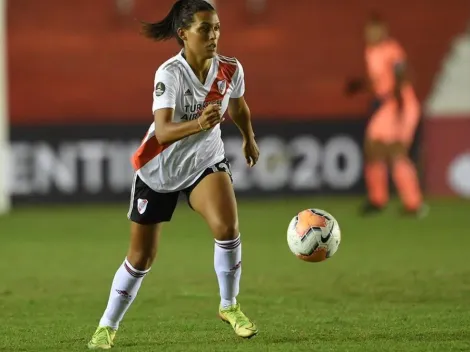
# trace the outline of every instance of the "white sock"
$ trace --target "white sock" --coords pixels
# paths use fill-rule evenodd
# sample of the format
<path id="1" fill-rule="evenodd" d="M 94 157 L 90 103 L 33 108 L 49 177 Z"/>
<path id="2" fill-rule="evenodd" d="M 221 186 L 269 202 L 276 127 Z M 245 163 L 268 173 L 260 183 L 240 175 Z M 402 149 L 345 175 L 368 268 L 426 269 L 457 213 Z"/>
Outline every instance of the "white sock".
<path id="1" fill-rule="evenodd" d="M 105 311 L 99 323 L 99 326 L 107 326 L 117 330 L 120 322 L 122 320 L 126 312 L 135 298 L 143 280 L 144 276 L 148 273 L 150 269 L 142 271 L 133 268 L 126 258 L 124 262 L 120 267 L 114 277 L 107 306 Z"/>
<path id="2" fill-rule="evenodd" d="M 237 303 L 236 298 L 239 292 L 239 286 L 241 274 L 241 244 L 240 235 L 236 239 L 228 241 L 221 241 L 215 240 L 214 261 L 214 267 L 216 272 L 219 285 L 221 301 L 220 305 L 224 308 L 226 308 Z"/>

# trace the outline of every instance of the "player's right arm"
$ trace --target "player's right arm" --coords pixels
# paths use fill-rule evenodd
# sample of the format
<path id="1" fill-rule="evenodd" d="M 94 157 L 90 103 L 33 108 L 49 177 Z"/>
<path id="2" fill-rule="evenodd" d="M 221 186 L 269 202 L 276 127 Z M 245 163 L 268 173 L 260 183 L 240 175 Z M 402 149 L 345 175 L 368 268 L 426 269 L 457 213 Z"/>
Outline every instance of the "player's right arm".
<path id="1" fill-rule="evenodd" d="M 369 92 L 367 93 L 373 92 L 372 83 L 368 77 L 354 77 L 356 78 L 351 78 L 346 81 L 345 90 L 346 95 L 350 96 L 363 92 Z"/>
<path id="2" fill-rule="evenodd" d="M 158 142 L 162 145 L 170 144 L 189 136 L 209 129 L 221 122 L 220 106 L 210 104 L 204 110 L 198 119 L 185 122 L 173 122 L 177 96 L 177 86 L 178 82 L 176 78 L 171 72 L 160 70 L 156 72 L 155 83 L 155 89 L 153 95 L 153 107 L 155 126 L 155 136 Z"/>
<path id="3" fill-rule="evenodd" d="M 177 123 L 173 122 L 174 108 L 165 108 L 156 110 L 154 115 L 155 123 L 155 135 L 159 143 L 163 145 L 170 144 L 189 136 L 209 129 L 221 122 L 220 106 L 210 104 L 205 109 L 202 114 L 198 119 L 185 122 Z"/>

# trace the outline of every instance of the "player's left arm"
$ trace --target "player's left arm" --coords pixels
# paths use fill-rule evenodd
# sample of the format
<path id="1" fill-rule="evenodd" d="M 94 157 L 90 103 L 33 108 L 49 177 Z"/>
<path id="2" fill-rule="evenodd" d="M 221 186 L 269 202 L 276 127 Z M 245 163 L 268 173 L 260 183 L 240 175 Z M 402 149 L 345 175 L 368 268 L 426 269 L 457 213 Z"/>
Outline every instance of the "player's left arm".
<path id="1" fill-rule="evenodd" d="M 248 165 L 251 167 L 255 165 L 259 157 L 259 149 L 255 140 L 255 136 L 252 125 L 251 120 L 251 115 L 250 110 L 243 96 L 236 98 L 232 98 L 229 100 L 228 111 L 229 115 L 239 129 L 241 134 L 243 138 L 243 151 Z"/>
<path id="2" fill-rule="evenodd" d="M 237 70 L 234 77 L 233 86 L 228 106 L 228 113 L 240 131 L 243 138 L 243 152 L 248 165 L 251 167 L 255 165 L 259 157 L 259 149 L 255 140 L 255 136 L 251 121 L 251 112 L 244 98 L 245 90 L 244 71 L 242 65 L 237 60 Z"/>
<path id="3" fill-rule="evenodd" d="M 395 98 L 397 101 L 400 108 L 403 106 L 402 87 L 406 84 L 408 80 L 406 55 L 404 51 L 398 43 L 396 43 L 391 51 L 391 57 L 395 79 L 395 84 L 393 93 Z"/>
<path id="4" fill-rule="evenodd" d="M 243 96 L 238 98 L 230 98 L 228 108 L 228 113 L 231 118 L 234 122 L 240 131 L 242 137 L 246 140 L 254 139 L 254 133 L 253 128 L 251 122 L 251 113 L 249 108 Z"/>

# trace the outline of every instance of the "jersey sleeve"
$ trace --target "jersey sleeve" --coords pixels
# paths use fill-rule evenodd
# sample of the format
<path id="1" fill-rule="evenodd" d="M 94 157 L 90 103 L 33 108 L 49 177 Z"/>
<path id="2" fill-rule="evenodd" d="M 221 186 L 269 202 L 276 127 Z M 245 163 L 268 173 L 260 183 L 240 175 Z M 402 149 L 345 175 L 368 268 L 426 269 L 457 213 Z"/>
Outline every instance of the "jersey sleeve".
<path id="1" fill-rule="evenodd" d="M 176 105 L 176 97 L 178 89 L 178 82 L 174 74 L 169 71 L 163 70 L 158 70 L 155 76 L 154 83 L 153 100 L 152 111 L 154 114 L 156 110 L 166 108 L 170 108 L 174 109 Z"/>
<path id="2" fill-rule="evenodd" d="M 239 98 L 243 96 L 245 92 L 245 91 L 244 70 L 240 62 L 237 59 L 237 65 L 238 67 L 236 75 L 234 82 L 234 87 L 231 93 L 230 97 L 233 98 Z"/>

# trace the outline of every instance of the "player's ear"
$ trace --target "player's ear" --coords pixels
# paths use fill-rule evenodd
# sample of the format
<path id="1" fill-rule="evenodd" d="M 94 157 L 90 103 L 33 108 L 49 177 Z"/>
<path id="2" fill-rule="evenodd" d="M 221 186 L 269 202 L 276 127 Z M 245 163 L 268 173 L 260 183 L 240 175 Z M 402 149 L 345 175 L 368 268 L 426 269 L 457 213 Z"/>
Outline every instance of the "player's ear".
<path id="1" fill-rule="evenodd" d="M 177 33 L 178 36 L 181 40 L 185 41 L 187 40 L 186 31 L 182 28 L 178 28 Z"/>

